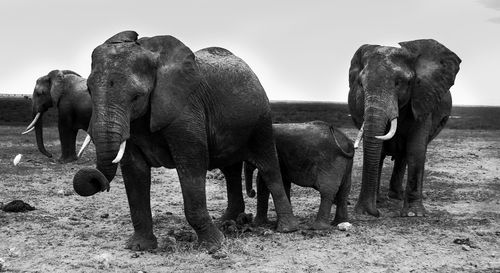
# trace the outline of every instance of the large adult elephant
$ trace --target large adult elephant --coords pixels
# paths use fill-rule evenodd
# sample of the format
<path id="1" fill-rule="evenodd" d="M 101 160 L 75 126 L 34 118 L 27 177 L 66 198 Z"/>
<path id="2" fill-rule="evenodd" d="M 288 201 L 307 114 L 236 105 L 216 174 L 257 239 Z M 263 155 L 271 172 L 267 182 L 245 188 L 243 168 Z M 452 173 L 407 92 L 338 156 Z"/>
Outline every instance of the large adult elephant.
<path id="1" fill-rule="evenodd" d="M 387 154 L 395 160 L 391 179 L 389 197 L 404 200 L 401 216 L 424 216 L 425 211 L 422 201 L 422 195 L 424 168 L 427 145 L 441 130 L 445 125 L 451 112 L 452 102 L 450 88 L 453 84 L 461 61 L 457 55 L 435 40 L 429 39 L 404 42 L 400 43 L 400 48 L 375 45 L 362 45 L 352 57 L 349 73 L 349 90 L 348 102 L 350 113 L 355 124 L 363 133 L 363 167 L 361 189 L 355 212 L 379 216 L 376 203 L 383 160 Z M 402 182 L 408 165 L 408 172 L 406 188 L 403 194 Z"/>
<path id="2" fill-rule="evenodd" d="M 51 107 L 57 107 L 58 113 L 58 125 L 59 137 L 61 145 L 61 155 L 58 161 L 62 163 L 72 162 L 78 159 L 75 151 L 76 137 L 79 129 L 87 131 L 92 112 L 92 105 L 90 96 L 87 90 L 86 80 L 76 73 L 69 70 L 53 70 L 46 75 L 37 79 L 32 98 L 32 106 L 33 120 L 23 134 L 27 133 L 35 128 L 37 146 L 40 152 L 48 157 L 52 157 L 52 154 L 47 151 L 44 145 L 43 138 L 43 114 Z"/>
<path id="3" fill-rule="evenodd" d="M 93 111 L 88 133 L 96 146 L 97 169 L 88 168 L 78 171 L 73 180 L 75 191 L 81 195 L 91 195 L 109 188 L 109 183 L 115 176 L 118 161 L 120 163 L 135 231 L 125 247 L 135 249 L 156 248 L 157 241 L 152 229 L 152 219 L 150 201 L 151 167 L 176 168 L 181 185 L 186 218 L 197 234 L 199 243 L 211 250 L 219 248 L 223 237 L 212 221 L 207 210 L 205 187 L 206 170 L 220 167 L 227 180 L 228 206 L 223 219 L 235 219 L 244 209 L 241 180 L 242 161 L 248 161 L 255 165 L 265 177 L 273 196 L 278 216 L 278 230 L 286 232 L 296 230 L 298 225 L 283 187 L 273 137 L 270 105 L 265 92 L 258 79 L 246 63 L 225 49 L 213 47 L 200 50 L 194 53 L 180 41 L 171 36 L 159 36 L 138 39 L 135 31 L 125 31 L 114 35 L 92 52 L 92 70 L 87 82 L 92 99 Z"/>

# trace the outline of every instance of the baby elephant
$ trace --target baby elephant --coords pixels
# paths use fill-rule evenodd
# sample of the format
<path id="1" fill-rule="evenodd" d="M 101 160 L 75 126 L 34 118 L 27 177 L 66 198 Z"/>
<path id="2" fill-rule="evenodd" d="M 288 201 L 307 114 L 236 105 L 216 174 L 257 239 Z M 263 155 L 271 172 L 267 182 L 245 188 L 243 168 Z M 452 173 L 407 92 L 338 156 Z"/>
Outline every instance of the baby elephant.
<path id="1" fill-rule="evenodd" d="M 320 192 L 321 200 L 320 207 L 316 219 L 312 225 L 311 229 L 326 229 L 330 227 L 329 219 L 332 203 L 336 204 L 336 212 L 333 224 L 348 221 L 347 209 L 348 197 L 351 186 L 351 172 L 353 163 L 354 149 L 352 142 L 346 135 L 326 122 L 320 121 L 312 121 L 314 122 L 302 123 L 274 124 L 273 129 L 284 187 L 289 200 L 291 183 L 304 187 L 312 187 Z M 255 219 L 255 224 L 262 224 L 267 222 L 269 192 L 259 173 L 257 179 L 257 211 Z M 247 196 L 255 197 L 255 192 L 252 188 L 252 178 L 255 167 L 246 162 L 244 168 Z"/>

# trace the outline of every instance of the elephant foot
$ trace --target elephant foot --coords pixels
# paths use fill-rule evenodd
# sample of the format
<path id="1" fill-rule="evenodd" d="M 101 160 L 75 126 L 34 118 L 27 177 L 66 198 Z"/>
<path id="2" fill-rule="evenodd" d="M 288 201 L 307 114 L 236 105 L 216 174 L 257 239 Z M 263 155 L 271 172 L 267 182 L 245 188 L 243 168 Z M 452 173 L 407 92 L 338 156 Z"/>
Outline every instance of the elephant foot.
<path id="1" fill-rule="evenodd" d="M 77 159 L 78 161 L 78 157 L 75 155 L 67 157 L 61 157 L 56 161 L 59 163 L 64 164 L 76 161 Z"/>
<path id="2" fill-rule="evenodd" d="M 379 217 L 380 215 L 380 213 L 376 206 L 371 206 L 366 203 L 362 203 L 358 202 L 355 207 L 355 213 L 360 214 L 370 215 L 372 216 Z"/>
<path id="3" fill-rule="evenodd" d="M 222 242 L 224 238 L 224 236 L 220 230 L 216 228 L 216 226 L 210 223 L 210 227 L 206 230 L 202 232 L 203 231 L 196 231 L 198 239 L 199 246 L 207 250 L 209 254 L 213 254 L 214 253 L 221 248 Z"/>
<path id="4" fill-rule="evenodd" d="M 404 192 L 400 191 L 389 190 L 388 195 L 389 198 L 397 200 L 403 200 L 403 193 Z"/>
<path id="5" fill-rule="evenodd" d="M 282 233 L 286 233 L 293 232 L 298 230 L 299 224 L 298 220 L 291 214 L 290 215 L 282 216 L 278 218 L 278 222 L 276 230 Z"/>
<path id="6" fill-rule="evenodd" d="M 422 217 L 426 215 L 426 211 L 421 201 L 414 201 L 416 202 L 405 203 L 400 213 L 401 217 Z"/>
<path id="7" fill-rule="evenodd" d="M 230 209 L 228 208 L 223 215 L 220 220 L 222 222 L 230 220 L 236 220 L 238 216 L 242 213 L 244 213 L 244 209 Z"/>
<path id="8" fill-rule="evenodd" d="M 253 222 L 255 226 L 264 226 L 269 224 L 270 222 L 267 217 L 267 216 L 265 217 L 257 216 L 255 217 Z"/>
<path id="9" fill-rule="evenodd" d="M 158 245 L 156 236 L 155 235 L 151 233 L 150 235 L 145 236 L 134 232 L 134 233 L 128 240 L 125 247 L 126 249 L 130 249 L 134 251 L 139 251 L 153 249 L 157 248 Z"/>
<path id="10" fill-rule="evenodd" d="M 329 223 L 326 221 L 320 220 L 316 220 L 311 224 L 313 225 L 310 225 L 309 229 L 314 230 L 325 230 L 330 228 L 331 227 Z"/>

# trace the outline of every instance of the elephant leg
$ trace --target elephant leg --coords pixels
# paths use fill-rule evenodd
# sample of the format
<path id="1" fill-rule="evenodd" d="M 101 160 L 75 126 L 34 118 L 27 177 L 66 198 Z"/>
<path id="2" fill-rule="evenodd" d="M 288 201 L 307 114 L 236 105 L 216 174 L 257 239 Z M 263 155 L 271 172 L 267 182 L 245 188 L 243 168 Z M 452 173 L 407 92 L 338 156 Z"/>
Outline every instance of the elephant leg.
<path id="1" fill-rule="evenodd" d="M 430 118 L 427 118 L 427 120 L 417 125 L 412 134 L 408 137 L 407 148 L 408 179 L 405 191 L 403 207 L 401 211 L 401 216 L 425 216 L 425 209 L 423 205 L 422 194 L 423 180 L 427 146 L 428 134 L 430 127 Z"/>
<path id="2" fill-rule="evenodd" d="M 126 248 L 134 250 L 139 250 L 152 249 L 157 247 L 157 240 L 152 229 L 152 217 L 150 201 L 150 189 L 151 181 L 150 166 L 148 166 L 137 147 L 133 143 L 128 142 L 127 148 L 121 163 L 121 168 L 126 191 L 134 230 L 133 234 L 128 240 L 126 244 Z"/>
<path id="3" fill-rule="evenodd" d="M 270 193 L 262 178 L 262 177 L 259 172 L 256 179 L 257 189 L 257 209 L 256 216 L 253 222 L 257 225 L 264 225 L 268 223 L 268 219 L 267 214 L 268 210 L 269 198 Z"/>
<path id="4" fill-rule="evenodd" d="M 348 221 L 348 200 L 351 188 L 351 183 L 352 183 L 351 179 L 353 159 L 349 159 L 351 160 L 346 161 L 346 165 L 344 169 L 345 171 L 342 176 L 341 184 L 335 196 L 336 211 L 334 220 L 332 224 L 336 225 L 340 223 Z M 340 170 L 343 168 L 339 168 L 336 170 Z"/>
<path id="5" fill-rule="evenodd" d="M 61 156 L 58 161 L 61 163 L 66 163 L 78 160 L 76 153 L 76 147 L 75 149 L 76 142 L 76 138 L 78 131 L 73 129 L 72 130 L 71 121 L 60 117 L 59 120 L 58 125 L 59 137 L 61 145 Z"/>
<path id="6" fill-rule="evenodd" d="M 396 157 L 394 164 L 393 171 L 391 176 L 389 194 L 388 192 L 388 197 L 393 199 L 402 200 L 403 200 L 403 182 L 407 164 L 406 158 L 404 156 L 402 157 Z"/>
<path id="7" fill-rule="evenodd" d="M 173 159 L 175 163 L 181 187 L 184 204 L 184 210 L 187 221 L 196 232 L 200 246 L 206 248 L 209 252 L 213 252 L 219 249 L 224 237 L 213 222 L 207 210 L 206 195 L 206 174 L 208 166 L 208 148 L 206 144 L 206 136 L 203 129 L 194 131 L 192 128 L 205 128 L 200 125 L 196 126 L 192 122 L 179 120 L 169 126 L 170 131 L 164 131 L 165 136 Z M 190 129 L 185 127 L 190 125 Z"/>
<path id="8" fill-rule="evenodd" d="M 278 218 L 277 231 L 280 232 L 292 232 L 298 230 L 298 221 L 293 214 L 291 206 L 284 190 L 283 183 L 280 171 L 276 148 L 273 140 L 271 121 L 268 126 L 260 128 L 260 131 L 254 133 L 250 148 L 251 155 L 250 162 L 258 168 L 259 173 L 262 177 L 267 187 L 272 195 Z"/>
<path id="9" fill-rule="evenodd" d="M 311 227 L 311 229 L 321 230 L 330 228 L 330 220 L 331 209 L 334 200 L 335 194 L 338 190 L 342 179 L 341 175 L 335 174 L 329 173 L 324 175 L 319 173 L 318 178 L 316 185 L 319 185 L 320 199 L 320 204 L 318 212 L 316 218 Z"/>
<path id="10" fill-rule="evenodd" d="M 236 220 L 237 216 L 245 211 L 245 206 L 243 197 L 242 192 L 242 180 L 241 175 L 243 162 L 239 162 L 235 164 L 227 167 L 221 168 L 221 170 L 225 177 L 226 181 L 227 192 L 228 200 L 228 205 L 226 210 L 221 220 L 223 221 L 228 220 Z"/>
<path id="11" fill-rule="evenodd" d="M 291 181 L 283 176 L 282 175 L 283 182 L 285 193 L 291 205 Z"/>

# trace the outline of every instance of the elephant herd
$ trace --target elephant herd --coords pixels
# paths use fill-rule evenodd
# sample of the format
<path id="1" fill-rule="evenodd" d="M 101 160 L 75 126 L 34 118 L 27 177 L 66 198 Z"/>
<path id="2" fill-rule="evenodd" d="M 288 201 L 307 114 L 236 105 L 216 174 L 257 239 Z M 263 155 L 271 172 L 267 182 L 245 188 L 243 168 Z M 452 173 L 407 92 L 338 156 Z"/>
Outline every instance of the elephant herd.
<path id="1" fill-rule="evenodd" d="M 199 244 L 214 252 L 221 246 L 223 236 L 208 214 L 204 179 L 207 171 L 219 167 L 226 180 L 228 203 L 221 221 L 236 219 L 245 209 L 242 191 L 242 168 L 245 175 L 247 194 L 253 198 L 252 173 L 257 168 L 257 211 L 254 224 L 266 223 L 269 193 L 273 199 L 277 215 L 277 231 L 292 232 L 298 229 L 298 221 L 293 215 L 290 200 L 290 183 L 319 190 L 321 201 L 316 220 L 309 226 L 314 229 L 327 229 L 332 225 L 329 221 L 332 204 L 336 205 L 334 224 L 347 221 L 347 200 L 351 186 L 351 174 L 355 146 L 363 140 L 363 164 L 361 190 L 354 212 L 379 216 L 377 201 L 381 170 L 385 156 L 391 156 L 395 162 L 390 184 L 389 197 L 404 200 L 400 216 L 423 216 L 425 211 L 422 201 L 423 174 L 427 145 L 446 124 L 452 106 L 450 92 L 461 61 L 453 52 L 435 40 L 418 40 L 400 43 L 400 48 L 375 45 L 363 45 L 355 52 L 350 64 L 348 106 L 355 125 L 360 130 L 355 143 L 335 127 L 323 121 L 273 125 L 269 100 L 258 78 L 245 62 L 226 49 L 211 47 L 194 52 L 173 36 L 138 37 L 135 31 L 124 31 L 113 36 L 92 51 L 91 72 L 87 80 L 69 70 L 55 70 L 38 79 L 33 94 L 33 121 L 23 134 L 35 130 L 38 149 L 46 156 L 52 157 L 43 144 L 42 115 L 50 106 L 58 109 L 58 127 L 62 152 L 59 161 L 65 163 L 77 160 L 75 141 L 79 128 L 89 133 L 84 145 L 93 140 L 96 150 L 96 168 L 82 168 L 74 175 L 73 186 L 78 195 L 89 196 L 108 189 L 120 163 L 134 230 L 125 247 L 136 250 L 157 248 L 157 240 L 153 232 L 150 198 L 151 168 L 164 167 L 177 169 L 182 192 L 186 219 L 197 234 Z M 408 172 L 406 187 L 403 191 L 403 180 L 407 166 Z"/>

